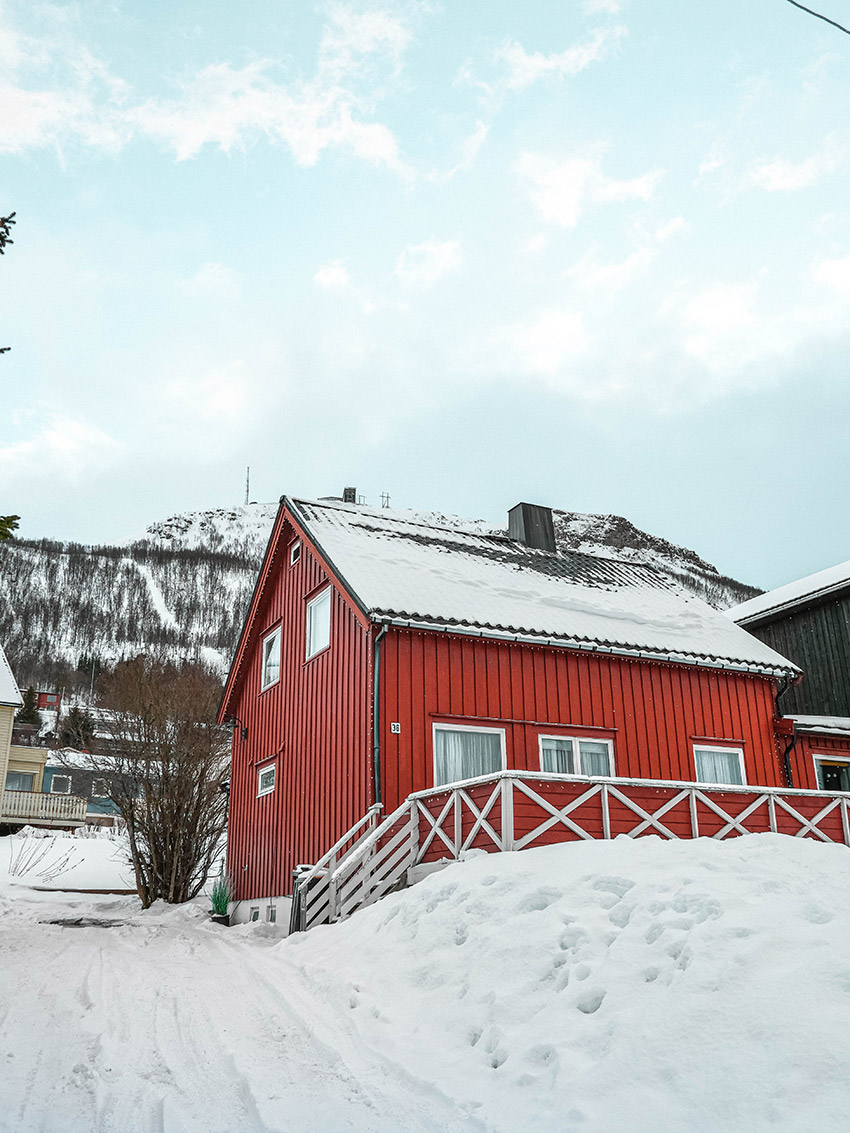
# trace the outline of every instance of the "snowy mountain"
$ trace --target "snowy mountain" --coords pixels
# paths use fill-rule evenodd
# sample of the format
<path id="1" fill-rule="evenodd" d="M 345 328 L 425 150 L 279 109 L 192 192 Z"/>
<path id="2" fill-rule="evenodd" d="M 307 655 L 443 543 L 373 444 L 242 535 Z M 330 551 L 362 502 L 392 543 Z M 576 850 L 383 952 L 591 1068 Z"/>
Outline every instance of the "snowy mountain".
<path id="1" fill-rule="evenodd" d="M 158 651 L 175 658 L 200 658 L 226 672 L 278 507 L 277 503 L 253 503 L 241 506 L 181 514 L 153 524 L 123 544 L 91 547 L 47 540 L 10 540 L 0 545 L 0 637 L 21 684 L 88 688 L 93 659 L 108 664 L 141 652 Z M 642 531 L 621 517 L 554 511 L 558 548 L 651 564 L 717 608 L 726 608 L 760 592 L 724 576 L 692 551 Z M 441 513 L 394 509 L 392 514 L 417 521 L 484 532 L 504 532 L 506 528 Z"/>

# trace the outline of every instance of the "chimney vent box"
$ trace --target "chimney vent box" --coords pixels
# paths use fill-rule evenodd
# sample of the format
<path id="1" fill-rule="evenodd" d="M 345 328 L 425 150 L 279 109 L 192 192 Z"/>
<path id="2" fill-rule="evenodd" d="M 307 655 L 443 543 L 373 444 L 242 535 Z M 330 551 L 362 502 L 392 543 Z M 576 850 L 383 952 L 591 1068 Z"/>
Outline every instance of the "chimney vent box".
<path id="1" fill-rule="evenodd" d="M 552 509 L 547 507 L 525 503 L 519 503 L 508 512 L 508 533 L 510 538 L 523 543 L 531 548 L 554 552 L 556 548 Z"/>
<path id="2" fill-rule="evenodd" d="M 356 487 L 345 487 L 343 491 L 343 503 L 357 504 L 357 492 Z"/>

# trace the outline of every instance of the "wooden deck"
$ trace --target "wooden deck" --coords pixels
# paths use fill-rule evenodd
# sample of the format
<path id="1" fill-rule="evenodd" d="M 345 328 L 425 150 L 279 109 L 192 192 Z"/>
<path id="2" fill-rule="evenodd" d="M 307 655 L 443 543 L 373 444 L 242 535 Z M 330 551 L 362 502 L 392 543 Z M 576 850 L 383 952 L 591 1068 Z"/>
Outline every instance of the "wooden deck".
<path id="1" fill-rule="evenodd" d="M 468 850 L 506 852 L 569 841 L 655 835 L 667 839 L 724 838 L 771 832 L 850 846 L 850 795 L 752 786 L 711 786 L 669 781 L 583 777 L 509 771 L 414 794 L 379 825 L 371 814 L 350 831 L 315 865 L 296 870 L 291 927 L 293 931 L 344 918 L 406 882 L 409 869 L 455 860 Z"/>
<path id="2" fill-rule="evenodd" d="M 4 791 L 0 803 L 0 823 L 5 824 L 56 827 L 76 827 L 84 824 L 86 813 L 86 799 L 78 796 L 18 791 Z"/>

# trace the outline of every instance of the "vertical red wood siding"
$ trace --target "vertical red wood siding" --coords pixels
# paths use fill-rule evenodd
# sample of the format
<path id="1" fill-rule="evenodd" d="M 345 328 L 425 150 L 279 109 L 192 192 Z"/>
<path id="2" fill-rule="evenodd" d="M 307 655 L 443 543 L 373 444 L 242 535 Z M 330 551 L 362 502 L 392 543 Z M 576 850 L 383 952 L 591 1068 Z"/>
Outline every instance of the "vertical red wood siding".
<path id="1" fill-rule="evenodd" d="M 231 777 L 227 868 L 235 882 L 237 900 L 291 893 L 293 868 L 299 863 L 313 863 L 365 813 L 371 801 L 371 652 L 368 627 L 336 587 L 332 594 L 330 647 L 307 661 L 306 657 L 306 602 L 330 581 L 316 554 L 303 539 L 299 561 L 290 565 L 290 547 L 294 537 L 290 523 L 284 522 L 235 683 L 229 709 L 247 726 L 248 736 L 242 741 L 238 727 L 234 732 Z M 282 628 L 280 681 L 261 692 L 262 640 L 278 625 Z M 258 798 L 258 769 L 273 763 L 277 766 L 274 792 Z"/>
<path id="2" fill-rule="evenodd" d="M 814 755 L 822 756 L 828 759 L 832 756 L 843 758 L 850 758 L 850 737 L 834 736 L 825 736 L 803 733 L 797 736 L 795 744 L 790 754 L 793 777 L 795 788 L 819 790 L 814 761 Z"/>
<path id="3" fill-rule="evenodd" d="M 772 679 L 687 665 L 665 664 L 589 652 L 506 643 L 457 635 L 394 628 L 384 637 L 381 673 L 381 767 L 385 811 L 392 811 L 409 793 L 433 786 L 433 723 L 505 727 L 508 768 L 539 770 L 538 735 L 601 728 L 597 734 L 613 741 L 616 774 L 623 777 L 695 780 L 693 743 L 716 741 L 743 748 L 747 783 L 764 786 L 783 786 L 780 756 L 774 734 L 774 684 Z M 401 725 L 398 735 L 390 731 L 393 721 Z"/>

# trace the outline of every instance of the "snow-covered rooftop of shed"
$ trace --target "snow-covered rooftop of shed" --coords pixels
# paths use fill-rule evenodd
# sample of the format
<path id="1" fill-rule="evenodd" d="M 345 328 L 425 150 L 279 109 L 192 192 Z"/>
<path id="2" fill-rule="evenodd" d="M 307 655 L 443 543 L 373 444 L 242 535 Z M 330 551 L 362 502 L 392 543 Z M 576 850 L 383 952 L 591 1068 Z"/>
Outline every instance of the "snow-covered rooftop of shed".
<path id="1" fill-rule="evenodd" d="M 690 595 L 649 566 L 575 553 L 553 553 L 531 549 L 507 537 L 455 519 L 440 524 L 421 514 L 318 501 L 290 500 L 290 504 L 365 610 L 381 618 L 453 630 L 534 639 L 556 639 L 561 643 L 762 670 L 791 671 L 795 666 L 708 605 Z"/>
<path id="2" fill-rule="evenodd" d="M 850 560 L 782 586 L 725 610 L 725 615 L 740 624 L 755 618 L 793 606 L 799 603 L 827 596 L 832 592 L 850 586 Z"/>
<path id="3" fill-rule="evenodd" d="M 23 700 L 1 644 L 0 646 L 0 704 L 13 706 L 17 708 L 22 706 Z"/>

